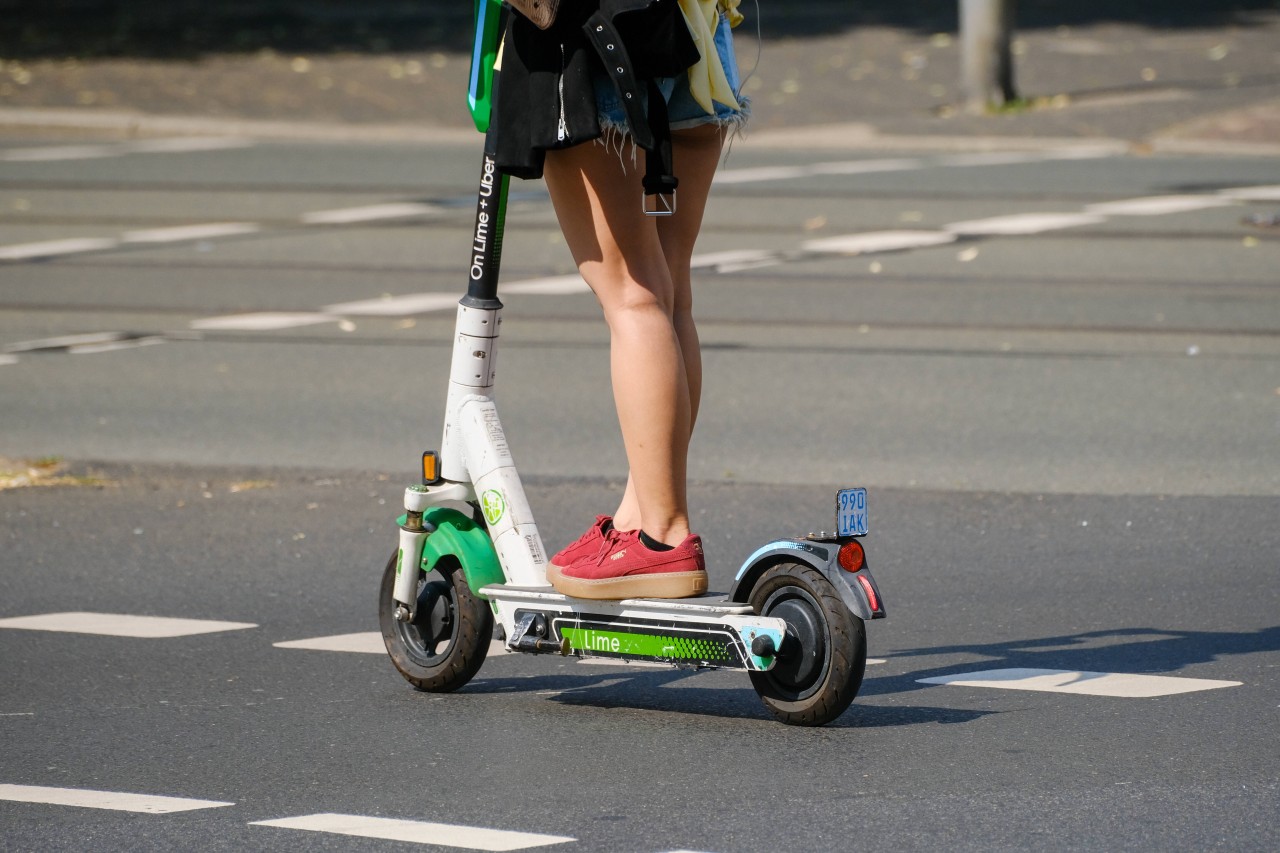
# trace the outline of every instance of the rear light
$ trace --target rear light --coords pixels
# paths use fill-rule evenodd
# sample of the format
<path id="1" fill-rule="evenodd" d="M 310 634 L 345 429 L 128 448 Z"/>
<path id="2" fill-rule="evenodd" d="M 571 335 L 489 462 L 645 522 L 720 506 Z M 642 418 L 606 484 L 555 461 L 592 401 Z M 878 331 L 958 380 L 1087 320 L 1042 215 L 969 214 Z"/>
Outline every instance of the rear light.
<path id="1" fill-rule="evenodd" d="M 855 573 L 861 570 L 865 563 L 864 551 L 860 543 L 855 540 L 843 544 L 838 551 L 837 561 L 841 568 L 851 573 Z"/>
<path id="2" fill-rule="evenodd" d="M 870 581 L 866 575 L 856 575 L 856 578 L 862 587 L 867 597 L 872 613 L 879 612 L 881 608 L 874 588 Z"/>

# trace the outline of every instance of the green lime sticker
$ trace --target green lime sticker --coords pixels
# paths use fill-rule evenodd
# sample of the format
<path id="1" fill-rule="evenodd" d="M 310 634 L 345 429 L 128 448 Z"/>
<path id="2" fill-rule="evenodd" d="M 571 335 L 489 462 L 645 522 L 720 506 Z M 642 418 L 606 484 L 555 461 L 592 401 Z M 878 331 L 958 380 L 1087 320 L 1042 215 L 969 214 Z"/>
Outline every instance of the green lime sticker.
<path id="1" fill-rule="evenodd" d="M 481 507 L 486 521 L 490 526 L 494 525 L 503 517 L 506 507 L 505 500 L 499 491 L 491 489 L 485 491 L 481 496 Z"/>

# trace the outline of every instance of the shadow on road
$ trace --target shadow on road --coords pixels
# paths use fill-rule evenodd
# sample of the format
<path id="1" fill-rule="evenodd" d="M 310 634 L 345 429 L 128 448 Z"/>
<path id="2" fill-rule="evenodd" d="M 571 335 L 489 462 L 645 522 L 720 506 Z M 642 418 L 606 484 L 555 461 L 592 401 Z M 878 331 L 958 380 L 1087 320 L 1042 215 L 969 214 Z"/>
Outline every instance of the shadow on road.
<path id="1" fill-rule="evenodd" d="M 470 46 L 472 2 L 409 2 L 405 0 L 316 0 L 307 4 L 289 0 L 172 0 L 164 4 L 145 4 L 130 0 L 0 0 L 0 58 L 117 56 L 143 58 L 197 58 L 205 54 L 250 53 L 265 49 L 303 53 L 377 53 L 428 50 L 465 51 Z M 1247 26 L 1276 11 L 1275 0 L 1226 0 L 1212 3 L 1194 0 L 1023 0 L 1018 5 L 1018 28 L 1024 30 L 1116 22 L 1164 28 Z M 920 0 L 911 4 L 893 0 L 803 0 L 791 3 L 759 3 L 760 33 L 765 39 L 829 35 L 865 26 L 887 26 L 921 33 L 950 32 L 957 28 L 957 0 Z M 742 2 L 752 20 L 758 16 L 751 0 Z"/>

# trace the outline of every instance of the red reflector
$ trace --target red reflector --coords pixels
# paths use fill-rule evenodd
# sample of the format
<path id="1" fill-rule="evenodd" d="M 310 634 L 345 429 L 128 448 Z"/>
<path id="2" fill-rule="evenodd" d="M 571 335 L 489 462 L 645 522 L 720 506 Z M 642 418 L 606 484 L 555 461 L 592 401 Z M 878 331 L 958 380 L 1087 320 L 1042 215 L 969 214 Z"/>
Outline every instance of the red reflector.
<path id="1" fill-rule="evenodd" d="M 838 553 L 837 562 L 844 570 L 853 573 L 860 571 L 864 565 L 864 550 L 858 541 L 850 541 L 841 546 Z"/>
<path id="2" fill-rule="evenodd" d="M 874 588 L 868 578 L 864 575 L 857 575 L 856 577 L 867 596 L 872 612 L 877 612 L 881 610 Z"/>

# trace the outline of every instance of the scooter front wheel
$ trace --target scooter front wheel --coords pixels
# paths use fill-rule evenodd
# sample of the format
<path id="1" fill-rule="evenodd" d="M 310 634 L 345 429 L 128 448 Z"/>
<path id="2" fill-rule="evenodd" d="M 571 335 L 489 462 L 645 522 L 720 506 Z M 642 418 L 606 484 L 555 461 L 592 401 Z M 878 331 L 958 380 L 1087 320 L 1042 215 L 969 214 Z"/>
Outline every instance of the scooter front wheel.
<path id="1" fill-rule="evenodd" d="M 758 615 L 783 619 L 788 626 L 772 670 L 750 673 L 751 681 L 766 708 L 780 721 L 791 725 L 821 726 L 835 719 L 848 708 L 861 686 L 866 662 L 865 623 L 850 612 L 828 580 L 818 571 L 806 565 L 783 563 L 764 571 L 749 598 Z"/>
<path id="2" fill-rule="evenodd" d="M 422 691 L 449 692 L 462 687 L 478 672 L 485 659 L 493 628 L 493 616 L 487 602 L 473 594 L 460 567 L 442 558 L 431 573 L 419 572 L 417 606 L 413 622 L 403 622 L 396 619 L 397 604 L 393 597 L 396 580 L 397 557 L 393 555 L 384 572 L 380 589 L 379 618 L 384 643 L 393 664 L 406 680 Z"/>

